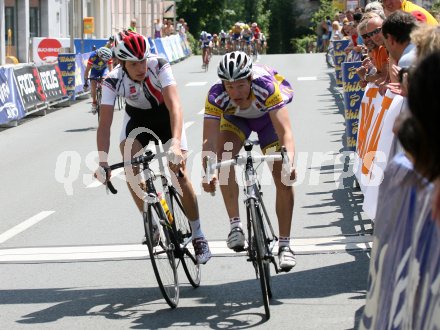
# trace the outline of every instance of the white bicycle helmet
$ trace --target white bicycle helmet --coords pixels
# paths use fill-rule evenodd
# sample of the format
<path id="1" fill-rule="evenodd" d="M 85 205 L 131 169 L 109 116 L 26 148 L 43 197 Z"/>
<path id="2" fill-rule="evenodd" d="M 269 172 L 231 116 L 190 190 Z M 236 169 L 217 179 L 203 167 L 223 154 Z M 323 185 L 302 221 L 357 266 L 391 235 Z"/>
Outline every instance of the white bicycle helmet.
<path id="1" fill-rule="evenodd" d="M 227 81 L 232 82 L 246 78 L 250 76 L 252 72 L 252 61 L 250 57 L 246 53 L 239 51 L 235 51 L 230 53 L 225 54 L 221 60 L 218 66 L 217 72 L 219 79 Z"/>
<path id="2" fill-rule="evenodd" d="M 141 61 L 146 59 L 150 54 L 148 41 L 142 35 L 135 32 L 124 31 L 118 33 L 115 42 L 115 55 L 118 59 L 128 61 Z"/>
<path id="3" fill-rule="evenodd" d="M 97 55 L 103 60 L 107 62 L 111 59 L 112 59 L 112 52 L 109 48 L 105 47 L 102 47 L 97 50 Z"/>

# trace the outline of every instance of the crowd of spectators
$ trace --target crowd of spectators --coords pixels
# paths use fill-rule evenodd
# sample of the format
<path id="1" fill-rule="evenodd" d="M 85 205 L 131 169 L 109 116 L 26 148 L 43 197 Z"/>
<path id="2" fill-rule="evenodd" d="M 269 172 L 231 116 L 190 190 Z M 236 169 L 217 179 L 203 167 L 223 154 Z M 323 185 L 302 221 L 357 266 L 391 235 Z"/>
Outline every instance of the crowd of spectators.
<path id="1" fill-rule="evenodd" d="M 346 62 L 360 61 L 361 65 L 357 70 L 361 87 L 378 86 L 380 95 L 398 95 L 403 98 L 403 105 L 393 127 L 398 146 L 393 148 L 387 168 L 384 173 L 384 183 L 379 187 L 378 210 L 375 220 L 375 239 L 384 234 L 378 232 L 378 228 L 383 229 L 389 224 L 391 211 L 384 212 L 383 210 L 395 210 L 395 214 L 400 214 L 396 224 L 403 226 L 405 221 L 401 205 L 406 205 L 406 200 L 396 200 L 397 195 L 389 192 L 402 190 L 410 184 L 397 176 L 391 184 L 387 177 L 398 164 L 402 164 L 402 155 L 419 181 L 414 186 L 414 190 L 428 192 L 420 195 L 423 199 L 416 202 L 427 206 L 429 211 L 426 219 L 431 218 L 437 224 L 427 228 L 422 237 L 434 237 L 437 241 L 440 224 L 440 132 L 437 127 L 439 120 L 439 106 L 438 91 L 440 72 L 440 27 L 435 17 L 423 8 L 407 0 L 384 0 L 367 3 L 366 7 L 337 14 L 332 22 L 328 17 L 319 24 L 318 35 L 322 37 L 318 45 L 324 52 L 331 41 L 345 39 L 349 40 L 349 45 L 346 49 Z M 411 306 L 413 315 L 406 315 L 405 319 L 415 320 L 426 306 L 419 306 L 420 297 L 408 294 L 402 301 Z M 423 283 L 417 281 L 430 276 L 438 279 L 438 268 L 431 274 L 427 274 L 422 271 L 411 278 L 414 282 L 406 291 L 423 290 Z M 371 260 L 374 274 L 388 273 L 398 276 L 390 263 L 378 266 L 378 260 Z M 379 299 L 374 295 L 375 285 L 381 285 L 372 283 L 367 297 L 372 300 Z M 438 265 L 438 260 L 430 260 L 427 253 L 423 262 Z M 411 267 L 403 260 L 398 260 L 399 267 Z M 414 227 L 421 226 L 421 221 L 414 223 Z M 395 232 L 398 228 L 392 227 L 389 233 Z M 432 246 L 429 242 L 425 242 L 427 247 Z M 402 245 L 402 249 L 409 247 Z M 381 314 L 380 307 L 377 313 Z M 378 253 L 376 249 L 372 254 Z"/>

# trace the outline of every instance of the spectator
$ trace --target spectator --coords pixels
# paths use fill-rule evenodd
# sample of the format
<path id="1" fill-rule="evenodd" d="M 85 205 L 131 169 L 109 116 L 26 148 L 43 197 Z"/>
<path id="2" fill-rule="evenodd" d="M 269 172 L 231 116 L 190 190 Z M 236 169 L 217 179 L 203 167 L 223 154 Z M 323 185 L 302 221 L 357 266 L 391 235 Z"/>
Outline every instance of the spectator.
<path id="1" fill-rule="evenodd" d="M 162 37 L 166 37 L 168 32 L 168 23 L 167 19 L 163 19 L 162 29 L 161 33 Z"/>
<path id="2" fill-rule="evenodd" d="M 386 16 L 388 16 L 392 13 L 398 10 L 402 10 L 406 12 L 411 13 L 415 11 L 419 12 L 426 16 L 426 20 L 427 24 L 432 25 L 437 25 L 438 23 L 436 19 L 426 10 L 424 8 L 417 5 L 409 1 L 405 0 L 382 0 L 384 11 Z"/>
<path id="3" fill-rule="evenodd" d="M 127 29 L 127 30 L 132 32 L 136 32 L 136 26 L 137 22 L 136 19 L 133 18 L 132 20 L 131 18 L 130 25 Z"/>
<path id="4" fill-rule="evenodd" d="M 161 38 L 162 36 L 162 31 L 163 25 L 160 21 L 160 19 L 156 19 L 155 21 L 154 30 L 154 38 Z"/>
<path id="5" fill-rule="evenodd" d="M 411 151 L 411 155 L 414 161 L 415 169 L 429 181 L 434 182 L 435 188 L 434 197 L 432 201 L 432 215 L 440 226 L 440 153 L 438 147 L 440 144 L 440 130 L 438 130 L 438 123 L 440 120 L 440 100 L 438 97 L 438 87 L 440 84 L 440 52 L 438 49 L 422 59 L 417 67 L 411 74 L 409 80 L 408 100 L 410 112 L 410 116 L 401 127 L 399 131 L 399 138 L 403 137 L 403 141 L 409 142 L 410 146 L 402 142 L 403 145 Z"/>
<path id="6" fill-rule="evenodd" d="M 426 56 L 436 51 L 440 51 L 440 29 L 438 26 L 428 25 L 422 25 L 411 33 L 411 37 L 412 43 L 416 45 L 417 61 L 418 62 Z"/>
<path id="7" fill-rule="evenodd" d="M 369 12 L 373 12 L 377 13 L 380 12 L 384 12 L 384 11 L 383 7 L 381 3 L 377 1 L 376 1 L 368 3 L 365 7 L 365 13 Z"/>
<path id="8" fill-rule="evenodd" d="M 175 31 L 173 23 L 171 19 L 168 19 L 167 24 L 168 22 L 168 31 L 169 29 L 168 35 L 171 35 L 175 33 Z"/>
<path id="9" fill-rule="evenodd" d="M 386 81 L 388 73 L 388 54 L 386 49 L 383 45 L 383 37 L 381 31 L 383 20 L 378 14 L 371 12 L 365 14 L 361 22 L 358 27 L 358 29 L 361 34 L 363 40 L 370 52 L 370 59 L 365 62 L 366 68 L 372 63 L 377 70 L 363 70 L 362 67 L 358 71 L 361 75 L 361 79 L 367 82 L 373 82 L 378 86 Z"/>
<path id="10" fill-rule="evenodd" d="M 338 40 L 342 40 L 343 38 L 343 34 L 342 34 L 340 25 L 338 21 L 334 21 L 332 24 L 332 40 L 330 41 Z"/>
<path id="11" fill-rule="evenodd" d="M 410 14 L 399 10 L 399 11 L 394 12 L 383 22 L 382 31 L 384 43 L 390 55 L 390 66 L 389 70 L 390 74 L 390 83 L 387 87 L 394 93 L 404 96 L 407 93 L 401 93 L 401 87 L 399 73 L 402 68 L 407 68 L 415 62 L 416 58 L 416 46 L 411 41 L 411 33 L 416 27 L 416 19 Z"/>

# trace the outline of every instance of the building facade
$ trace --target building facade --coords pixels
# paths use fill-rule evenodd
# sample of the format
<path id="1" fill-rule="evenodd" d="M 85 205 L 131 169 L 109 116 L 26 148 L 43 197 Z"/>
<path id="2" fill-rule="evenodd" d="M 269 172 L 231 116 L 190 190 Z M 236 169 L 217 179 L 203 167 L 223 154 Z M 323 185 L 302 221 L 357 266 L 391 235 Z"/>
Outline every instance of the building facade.
<path id="1" fill-rule="evenodd" d="M 171 3 L 175 6 L 174 2 L 159 0 L 0 0 L 0 65 L 17 61 L 24 64 L 32 60 L 30 48 L 32 37 L 71 38 L 104 39 L 120 30 L 128 27 L 132 18 L 137 20 L 137 32 L 147 36 L 154 35 L 154 21 L 159 18 L 162 22 L 163 8 Z M 94 17 L 94 32 L 90 34 L 83 34 L 83 20 L 87 17 Z"/>

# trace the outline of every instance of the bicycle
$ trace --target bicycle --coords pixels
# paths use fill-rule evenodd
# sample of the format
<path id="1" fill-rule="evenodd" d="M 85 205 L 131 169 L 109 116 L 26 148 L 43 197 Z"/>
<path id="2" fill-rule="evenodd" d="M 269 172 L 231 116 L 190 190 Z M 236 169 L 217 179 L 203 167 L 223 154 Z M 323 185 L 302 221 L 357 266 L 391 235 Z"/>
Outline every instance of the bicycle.
<path id="1" fill-rule="evenodd" d="M 181 197 L 174 186 L 170 184 L 165 172 L 162 158 L 165 154 L 154 154 L 149 149 L 145 154 L 127 161 L 111 165 L 111 170 L 127 166 L 136 165 L 142 166 L 146 183 L 144 203 L 143 221 L 145 233 L 145 240 L 156 279 L 163 297 L 171 308 L 177 307 L 179 299 L 179 283 L 177 270 L 181 262 L 185 273 L 191 285 L 195 288 L 199 287 L 201 279 L 201 270 L 192 249 L 187 246 L 192 240 L 192 234 L 190 225 L 182 204 Z M 155 172 L 150 168 L 150 164 L 156 157 L 159 162 L 159 172 Z M 157 178 L 161 179 L 163 191 L 162 195 L 157 191 L 154 182 Z M 106 187 L 114 194 L 118 193 L 109 179 Z M 180 171 L 179 175 L 183 175 Z"/>
<path id="2" fill-rule="evenodd" d="M 333 42 L 330 42 L 330 44 L 328 48 L 327 47 L 326 56 L 326 61 L 328 66 L 333 68 L 334 66 L 335 68 L 334 55 L 334 51 Z"/>
<path id="3" fill-rule="evenodd" d="M 95 77 L 86 79 L 89 81 L 94 80 L 96 81 L 96 112 L 98 116 L 98 120 L 99 122 L 100 108 L 102 96 L 102 83 L 104 79 L 104 78 L 100 76 L 101 77 Z M 84 88 L 88 87 L 88 85 L 84 85 Z"/>
<path id="4" fill-rule="evenodd" d="M 209 156 L 207 160 L 206 179 L 210 182 L 215 170 L 222 167 L 235 166 L 244 166 L 244 192 L 245 196 L 244 201 L 246 209 L 247 219 L 247 230 L 246 249 L 248 258 L 247 261 L 252 263 L 256 273 L 256 277 L 260 282 L 266 318 L 270 318 L 269 300 L 272 296 L 271 285 L 270 264 L 273 264 L 277 274 L 284 271 L 277 266 L 274 256 L 272 252 L 278 238 L 275 234 L 269 217 L 262 198 L 261 186 L 258 180 L 254 163 L 259 162 L 281 160 L 283 161 L 283 168 L 289 164 L 286 148 L 282 147 L 281 154 L 258 156 L 252 155 L 253 146 L 259 144 L 258 141 L 247 140 L 244 143 L 244 148 L 247 154 L 237 155 L 232 159 L 217 163 Z"/>

